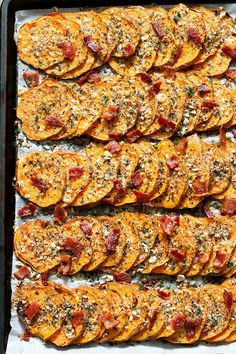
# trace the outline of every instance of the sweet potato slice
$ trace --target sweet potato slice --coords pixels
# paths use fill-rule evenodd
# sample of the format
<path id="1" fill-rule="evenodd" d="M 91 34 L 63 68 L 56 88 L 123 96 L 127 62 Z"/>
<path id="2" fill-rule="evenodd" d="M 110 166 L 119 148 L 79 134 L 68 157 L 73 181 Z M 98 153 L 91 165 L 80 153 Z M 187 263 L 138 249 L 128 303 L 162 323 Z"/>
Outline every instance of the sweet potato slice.
<path id="1" fill-rule="evenodd" d="M 65 168 L 62 160 L 60 157 L 50 153 L 35 151 L 29 153 L 19 160 L 17 164 L 16 176 L 17 180 L 17 191 L 25 198 L 42 207 L 46 207 L 55 204 L 60 201 L 65 187 L 66 177 Z"/>
<path id="2" fill-rule="evenodd" d="M 102 12 L 98 12 L 97 14 L 102 22 L 105 26 L 107 31 L 107 46 L 108 46 L 107 50 L 107 54 L 106 61 L 109 60 L 110 57 L 115 50 L 119 42 L 119 30 L 116 26 L 116 24 L 115 22 L 109 14 L 106 14 L 103 10 Z"/>

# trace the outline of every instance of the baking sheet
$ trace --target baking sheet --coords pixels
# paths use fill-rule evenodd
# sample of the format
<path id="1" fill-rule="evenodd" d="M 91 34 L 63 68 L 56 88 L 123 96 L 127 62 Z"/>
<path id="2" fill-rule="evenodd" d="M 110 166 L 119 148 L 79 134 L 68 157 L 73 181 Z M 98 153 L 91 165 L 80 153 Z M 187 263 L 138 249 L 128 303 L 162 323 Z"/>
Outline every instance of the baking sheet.
<path id="1" fill-rule="evenodd" d="M 31 337 L 29 342 L 25 342 L 20 339 L 23 331 L 24 330 L 16 315 L 16 311 L 12 309 L 11 325 L 12 329 L 9 336 L 6 354 L 32 354 L 33 352 L 37 354 L 42 354 L 48 351 L 52 354 L 56 354 L 61 351 L 71 354 L 75 354 L 78 350 L 83 354 L 101 354 L 108 351 L 113 354 L 128 353 L 142 354 L 144 352 L 147 354 L 153 353 L 164 354 L 175 353 L 187 354 L 190 350 L 192 354 L 231 354 L 236 353 L 236 343 L 226 344 L 206 344 L 202 343 L 191 346 L 178 346 L 160 341 L 149 341 L 142 344 L 131 343 L 125 344 L 108 344 L 102 345 L 90 344 L 79 347 L 77 346 L 65 348 L 57 348 L 50 344 L 43 343 L 40 339 Z M 20 157 L 32 150 L 49 151 L 55 151 L 59 149 L 77 150 L 82 147 L 70 142 L 62 142 L 64 141 L 38 143 L 29 141 L 22 132 L 19 125 L 16 129 L 17 141 L 17 156 Z M 84 274 L 77 274 L 75 276 L 63 279 L 53 275 L 49 279 L 63 283 L 71 287 L 77 287 L 81 284 L 89 282 L 91 284 L 95 282 L 103 282 L 110 279 L 111 276 L 107 275 L 98 276 L 94 279 L 93 275 L 89 280 Z M 15 27 L 15 36 L 21 25 L 38 17 L 46 13 L 52 12 L 52 9 L 42 10 L 26 10 L 16 12 Z M 23 71 L 29 67 L 18 60 L 17 69 L 17 84 L 18 92 L 27 89 L 22 76 Z M 20 207 L 27 203 L 20 196 L 16 195 L 16 205 L 15 228 L 19 227 L 21 223 L 33 219 L 28 217 L 27 220 L 22 220 L 17 216 L 17 212 Z M 236 4 L 224 4 L 223 6 L 231 15 L 236 16 Z M 39 207 L 39 212 L 34 218 L 40 218 L 52 220 L 52 213 L 45 214 Z M 16 271 L 21 264 L 13 254 L 12 275 Z M 105 75 L 111 73 L 108 67 L 101 68 L 101 73 Z M 35 280 L 39 278 L 39 274 L 31 271 L 31 279 Z M 79 11 L 84 9 L 60 9 L 61 12 Z M 17 284 L 16 280 L 13 278 L 11 284 L 13 292 Z M 216 7 L 221 6 L 221 4 L 211 5 L 213 4 L 207 4 L 203 6 Z M 216 136 L 210 135 L 206 140 L 216 140 Z M 84 213 L 99 212 L 99 210 L 81 211 Z M 102 211 L 106 212 L 108 210 L 105 206 Z M 40 81 L 44 76 L 40 74 Z"/>

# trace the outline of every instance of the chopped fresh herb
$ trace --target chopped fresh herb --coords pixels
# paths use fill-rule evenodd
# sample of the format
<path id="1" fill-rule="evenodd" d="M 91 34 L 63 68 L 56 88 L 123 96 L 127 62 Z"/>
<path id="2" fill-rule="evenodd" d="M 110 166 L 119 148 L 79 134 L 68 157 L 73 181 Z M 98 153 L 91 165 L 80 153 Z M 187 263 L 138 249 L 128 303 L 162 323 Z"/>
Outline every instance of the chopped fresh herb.
<path id="1" fill-rule="evenodd" d="M 174 16 L 174 20 L 178 22 L 181 18 L 181 17 L 180 13 L 176 13 L 178 14 Z"/>
<path id="2" fill-rule="evenodd" d="M 193 87 L 189 87 L 187 90 L 187 94 L 190 96 L 193 96 L 194 94 L 194 88 Z"/>
<path id="3" fill-rule="evenodd" d="M 234 267 L 234 263 L 230 261 L 227 262 L 227 267 L 231 269 Z"/>
<path id="4" fill-rule="evenodd" d="M 139 284 L 139 290 L 143 290 L 144 289 L 144 285 L 141 281 Z"/>

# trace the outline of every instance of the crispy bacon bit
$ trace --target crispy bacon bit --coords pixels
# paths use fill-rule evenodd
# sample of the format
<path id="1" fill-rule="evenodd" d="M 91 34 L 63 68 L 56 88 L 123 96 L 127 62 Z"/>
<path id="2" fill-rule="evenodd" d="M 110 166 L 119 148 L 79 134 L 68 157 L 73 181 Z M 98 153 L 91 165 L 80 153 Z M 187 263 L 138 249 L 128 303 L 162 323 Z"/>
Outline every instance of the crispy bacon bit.
<path id="1" fill-rule="evenodd" d="M 76 44 L 71 42 L 63 42 L 65 43 L 60 43 L 59 42 L 58 47 L 62 49 L 63 55 L 65 59 L 72 60 L 75 58 L 76 54 Z"/>
<path id="2" fill-rule="evenodd" d="M 61 246 L 65 252 L 70 254 L 72 256 L 76 257 L 80 257 L 81 252 L 84 247 L 82 243 L 75 239 L 70 237 L 67 237 L 65 241 L 61 244 Z M 68 258 L 66 261 L 67 262 Z"/>
<path id="3" fill-rule="evenodd" d="M 124 283 L 131 283 L 132 279 L 129 274 L 125 272 L 120 272 L 122 273 L 115 273 L 113 274 L 114 278 L 117 282 Z"/>
<path id="4" fill-rule="evenodd" d="M 34 176 L 30 176 L 30 178 L 29 176 L 30 180 L 34 186 L 38 188 L 41 192 L 45 192 L 47 189 L 47 184 L 43 181 Z"/>
<path id="5" fill-rule="evenodd" d="M 30 269 L 28 267 L 24 266 L 23 266 L 18 269 L 20 270 L 17 270 L 14 274 L 14 275 L 18 280 L 22 280 L 27 277 L 30 273 Z"/>
<path id="6" fill-rule="evenodd" d="M 162 298 L 163 300 L 167 300 L 170 299 L 170 292 L 166 292 L 162 290 L 158 290 L 157 292 L 158 296 Z"/>
<path id="7" fill-rule="evenodd" d="M 136 141 L 136 140 L 142 136 L 142 132 L 140 130 L 136 129 L 136 130 L 131 131 L 128 133 L 127 133 L 126 137 L 127 135 L 127 141 L 131 143 Z"/>
<path id="8" fill-rule="evenodd" d="M 213 264 L 215 268 L 221 268 L 226 264 L 227 254 L 223 252 L 221 252 L 217 250 L 216 253 L 215 260 L 214 258 Z"/>
<path id="9" fill-rule="evenodd" d="M 64 124 L 63 123 L 59 118 L 52 116 L 47 116 L 45 120 L 45 123 L 50 126 L 55 127 L 63 127 Z"/>
<path id="10" fill-rule="evenodd" d="M 236 69 L 231 69 L 226 72 L 226 77 L 231 79 L 235 81 L 236 83 Z"/>
<path id="11" fill-rule="evenodd" d="M 47 286 L 48 284 L 48 278 L 50 271 L 48 271 L 50 270 L 46 271 L 43 273 L 41 273 L 41 281 L 44 286 Z"/>
<path id="12" fill-rule="evenodd" d="M 104 119 L 109 121 L 112 120 L 117 117 L 117 115 L 119 111 L 119 106 L 111 105 L 109 106 L 108 106 L 107 110 L 103 113 L 102 118 L 104 118 Z"/>
<path id="13" fill-rule="evenodd" d="M 206 253 L 200 252 L 197 254 L 197 257 L 199 261 L 201 264 L 205 264 L 208 260 L 208 257 Z"/>
<path id="14" fill-rule="evenodd" d="M 65 221 L 67 217 L 67 211 L 62 207 L 58 204 L 57 204 L 54 209 L 54 222 L 61 224 L 65 223 Z"/>
<path id="15" fill-rule="evenodd" d="M 220 143 L 223 145 L 225 145 L 227 141 L 226 132 L 223 125 L 221 126 L 220 127 L 219 131 L 220 139 Z"/>
<path id="16" fill-rule="evenodd" d="M 124 193 L 124 189 L 122 183 L 119 179 L 115 179 L 114 182 L 114 187 L 116 191 L 119 195 L 122 195 Z"/>
<path id="17" fill-rule="evenodd" d="M 114 133 L 116 132 L 108 134 L 109 138 L 110 139 L 115 140 L 115 141 L 120 139 L 121 138 L 121 134 L 119 133 Z"/>
<path id="18" fill-rule="evenodd" d="M 125 58 L 129 57 L 134 54 L 135 50 L 135 48 L 132 44 L 128 44 L 123 48 L 124 50 L 124 56 Z"/>
<path id="19" fill-rule="evenodd" d="M 195 319 L 191 319 L 185 320 L 184 325 L 186 333 L 186 337 L 189 339 L 193 338 L 195 335 L 196 328 L 200 326 L 202 322 L 202 318 L 197 318 Z"/>
<path id="20" fill-rule="evenodd" d="M 236 198 L 227 198 L 229 199 L 225 199 L 222 204 L 220 210 L 223 215 L 227 215 L 231 216 L 235 214 L 236 210 Z"/>
<path id="21" fill-rule="evenodd" d="M 133 190 L 134 193 L 137 199 L 137 202 L 142 203 L 150 203 L 150 195 L 146 193 L 138 191 L 139 190 Z"/>
<path id="22" fill-rule="evenodd" d="M 233 297 L 232 292 L 229 292 L 225 290 L 224 291 L 223 295 L 225 304 L 229 312 L 231 312 L 233 303 Z"/>
<path id="23" fill-rule="evenodd" d="M 142 81 L 146 83 L 150 84 L 152 83 L 152 79 L 151 76 L 146 73 L 140 73 L 139 76 Z"/>
<path id="24" fill-rule="evenodd" d="M 87 313 L 86 312 L 85 310 L 81 310 L 76 312 L 72 315 L 71 319 L 72 327 L 75 328 L 81 325 L 85 322 Z"/>
<path id="25" fill-rule="evenodd" d="M 155 309 L 152 314 L 149 320 L 148 329 L 149 331 L 153 328 L 154 324 L 156 321 L 158 313 L 158 311 L 159 310 Z"/>
<path id="26" fill-rule="evenodd" d="M 135 307 L 138 303 L 138 299 L 135 297 L 134 296 L 132 303 Z"/>
<path id="27" fill-rule="evenodd" d="M 209 194 L 209 191 L 207 183 L 204 181 L 195 181 L 193 182 L 193 186 L 194 194 L 198 197 L 200 197 L 205 196 Z"/>
<path id="28" fill-rule="evenodd" d="M 22 333 L 21 339 L 26 342 L 29 342 L 30 341 L 30 337 L 28 333 L 26 331 Z"/>
<path id="29" fill-rule="evenodd" d="M 58 268 L 58 273 L 59 273 L 65 276 L 69 274 L 71 268 L 72 260 L 70 256 L 64 253 L 61 253 L 60 255 L 61 259 L 61 263 L 59 267 Z"/>
<path id="30" fill-rule="evenodd" d="M 27 217 L 25 216 L 30 216 L 34 214 L 37 208 L 36 207 L 33 203 L 30 202 L 30 203 L 22 207 L 18 210 L 18 215 L 22 218 Z"/>
<path id="31" fill-rule="evenodd" d="M 81 75 L 77 78 L 76 83 L 79 85 L 83 85 L 85 82 L 96 83 L 100 81 L 100 77 L 99 73 L 94 70 L 91 70 Z"/>
<path id="32" fill-rule="evenodd" d="M 215 217 L 214 213 L 213 213 L 208 204 L 205 204 L 203 207 L 203 209 L 207 217 L 207 218 L 212 219 Z"/>
<path id="33" fill-rule="evenodd" d="M 92 225 L 89 223 L 85 221 L 83 221 L 80 225 L 81 230 L 83 231 L 85 235 L 91 236 L 92 234 Z"/>
<path id="34" fill-rule="evenodd" d="M 27 318 L 27 320 L 31 321 L 36 317 L 39 312 L 40 307 L 39 306 L 36 302 L 33 302 L 27 306 L 26 307 L 23 311 L 23 316 Z"/>
<path id="35" fill-rule="evenodd" d="M 39 73 L 36 71 L 26 71 L 23 73 L 23 77 L 28 87 L 34 87 L 38 86 L 39 80 Z"/>
<path id="36" fill-rule="evenodd" d="M 173 130 L 174 129 L 176 128 L 176 124 L 175 123 L 171 121 L 167 118 L 161 115 L 158 119 L 158 123 L 159 122 L 161 126 L 165 126 Z"/>
<path id="37" fill-rule="evenodd" d="M 106 145 L 106 149 L 112 153 L 117 153 L 121 151 L 121 146 L 114 140 L 112 141 L 111 141 Z"/>
<path id="38" fill-rule="evenodd" d="M 139 171 L 137 171 L 131 174 L 131 180 L 132 184 L 136 187 L 140 186 L 143 182 L 143 180 Z"/>
<path id="39" fill-rule="evenodd" d="M 236 48 L 231 48 L 230 46 L 224 45 L 221 50 L 222 50 L 222 52 L 228 55 L 233 58 L 236 58 Z"/>
<path id="40" fill-rule="evenodd" d="M 202 94 L 207 94 L 211 92 L 211 90 L 207 84 L 203 84 L 198 86 L 197 86 L 195 90 L 199 93 Z"/>
<path id="41" fill-rule="evenodd" d="M 161 85 L 161 82 L 156 82 L 156 84 L 155 82 L 149 90 L 149 93 L 152 95 L 157 95 L 155 94 L 159 93 Z"/>
<path id="42" fill-rule="evenodd" d="M 179 217 L 178 215 L 170 214 L 168 215 L 164 215 L 159 218 L 161 222 L 161 227 L 162 225 L 163 230 L 167 235 L 171 235 L 176 226 L 180 225 L 179 224 Z"/>
<path id="43" fill-rule="evenodd" d="M 81 177 L 82 176 L 84 172 L 83 167 L 78 166 L 70 169 L 69 170 L 69 176 L 70 178 L 74 178 Z"/>
<path id="44" fill-rule="evenodd" d="M 120 229 L 114 228 L 109 234 L 107 238 L 106 244 L 106 248 L 108 253 L 114 253 L 118 244 L 120 236 Z"/>
<path id="45" fill-rule="evenodd" d="M 173 78 L 171 79 L 175 78 L 176 74 L 176 73 L 175 69 L 170 66 L 165 66 L 164 69 L 164 74 L 165 78 Z"/>
<path id="46" fill-rule="evenodd" d="M 181 326 L 182 325 L 184 325 L 186 318 L 184 315 L 178 315 L 170 322 L 172 322 L 172 326 L 174 330 L 175 330 Z"/>
<path id="47" fill-rule="evenodd" d="M 87 35 L 89 36 L 85 36 L 84 39 L 85 43 L 90 50 L 96 55 L 99 55 L 100 51 L 101 53 L 102 48 L 95 44 L 91 36 Z"/>
<path id="48" fill-rule="evenodd" d="M 166 163 L 167 165 L 171 170 L 174 169 L 179 166 L 179 164 L 178 157 L 174 155 L 172 156 L 171 157 L 167 159 Z"/>
<path id="49" fill-rule="evenodd" d="M 152 26 L 154 30 L 159 38 L 160 39 L 162 40 L 166 35 L 166 31 L 163 29 L 163 25 L 161 24 L 162 23 L 152 22 Z"/>
<path id="50" fill-rule="evenodd" d="M 102 201 L 104 204 L 109 205 L 114 205 L 115 201 L 116 200 L 112 197 L 106 197 L 108 198 L 104 198 Z"/>
<path id="51" fill-rule="evenodd" d="M 119 321 L 115 319 L 111 313 L 109 312 L 99 316 L 98 319 L 99 320 L 102 322 L 106 330 L 108 330 L 116 327 L 119 323 Z"/>
<path id="52" fill-rule="evenodd" d="M 189 37 L 197 44 L 201 44 L 202 43 L 202 39 L 198 32 L 195 28 L 191 27 L 189 27 L 186 32 Z"/>
<path id="53" fill-rule="evenodd" d="M 211 101 L 204 100 L 202 103 L 202 108 L 207 109 L 211 109 L 217 106 L 219 106 L 219 104 L 215 102 Z"/>
<path id="54" fill-rule="evenodd" d="M 188 141 L 187 138 L 180 138 L 182 139 L 178 139 L 178 143 L 175 146 L 175 148 L 176 152 L 182 155 L 184 155 L 186 151 L 188 145 Z"/>
<path id="55" fill-rule="evenodd" d="M 178 261 L 183 261 L 185 259 L 185 255 L 181 253 L 176 250 L 172 249 L 170 252 L 170 258 L 172 258 Z"/>

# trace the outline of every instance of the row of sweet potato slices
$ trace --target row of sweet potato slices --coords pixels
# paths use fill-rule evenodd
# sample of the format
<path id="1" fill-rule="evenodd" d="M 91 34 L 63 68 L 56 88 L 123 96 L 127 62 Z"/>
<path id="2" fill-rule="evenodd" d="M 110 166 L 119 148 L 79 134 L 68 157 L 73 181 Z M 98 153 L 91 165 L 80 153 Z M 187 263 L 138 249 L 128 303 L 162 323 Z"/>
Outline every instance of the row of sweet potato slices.
<path id="1" fill-rule="evenodd" d="M 137 284 L 109 283 L 95 286 L 83 285 L 76 288 L 70 289 L 52 282 L 42 285 L 40 282 L 20 285 L 15 295 L 14 302 L 20 319 L 29 333 L 58 346 L 66 346 L 72 344 L 84 344 L 90 342 L 104 343 L 109 342 L 119 343 L 130 340 L 139 341 L 163 339 L 171 343 L 184 344 L 190 344 L 200 340 L 211 342 L 225 341 L 230 342 L 234 341 L 236 336 L 235 305 L 236 287 L 234 279 L 230 279 L 220 285 L 205 285 L 198 287 L 185 287 L 174 289 L 148 287 L 142 288 Z"/>
<path id="2" fill-rule="evenodd" d="M 141 74 L 136 77 L 107 76 L 101 77 L 92 73 L 93 83 L 71 84 L 66 84 L 50 79 L 44 80 L 40 85 L 22 93 L 17 108 L 17 116 L 22 122 L 22 129 L 29 139 L 41 141 L 48 139 L 55 140 L 77 138 L 81 136 L 88 136 L 100 141 L 118 140 L 125 138 L 128 142 L 132 142 L 143 136 L 153 140 L 160 140 L 174 136 L 183 136 L 195 131 L 205 131 L 217 129 L 222 126 L 229 128 L 235 125 L 236 120 L 235 109 L 235 90 L 229 81 L 222 82 L 218 79 L 211 80 L 205 76 L 191 71 L 187 73 L 177 73 L 172 78 L 156 72 L 151 75 Z"/>
<path id="3" fill-rule="evenodd" d="M 197 70 L 212 75 L 220 74 L 228 68 L 230 62 L 235 56 L 235 45 L 234 20 L 222 9 L 213 9 L 202 7 L 189 8 L 183 4 L 179 4 L 168 11 L 160 7 L 145 8 L 138 6 L 123 8 L 108 8 L 100 12 L 91 11 L 67 13 L 53 13 L 24 24 L 19 30 L 17 41 L 19 58 L 34 67 L 45 70 L 47 74 L 58 76 L 65 79 L 77 77 L 82 74 L 107 62 L 113 70 L 122 75 L 134 75 L 141 72 L 146 72 L 153 67 L 162 68 L 169 65 L 175 69 L 184 68 L 194 64 Z"/>

